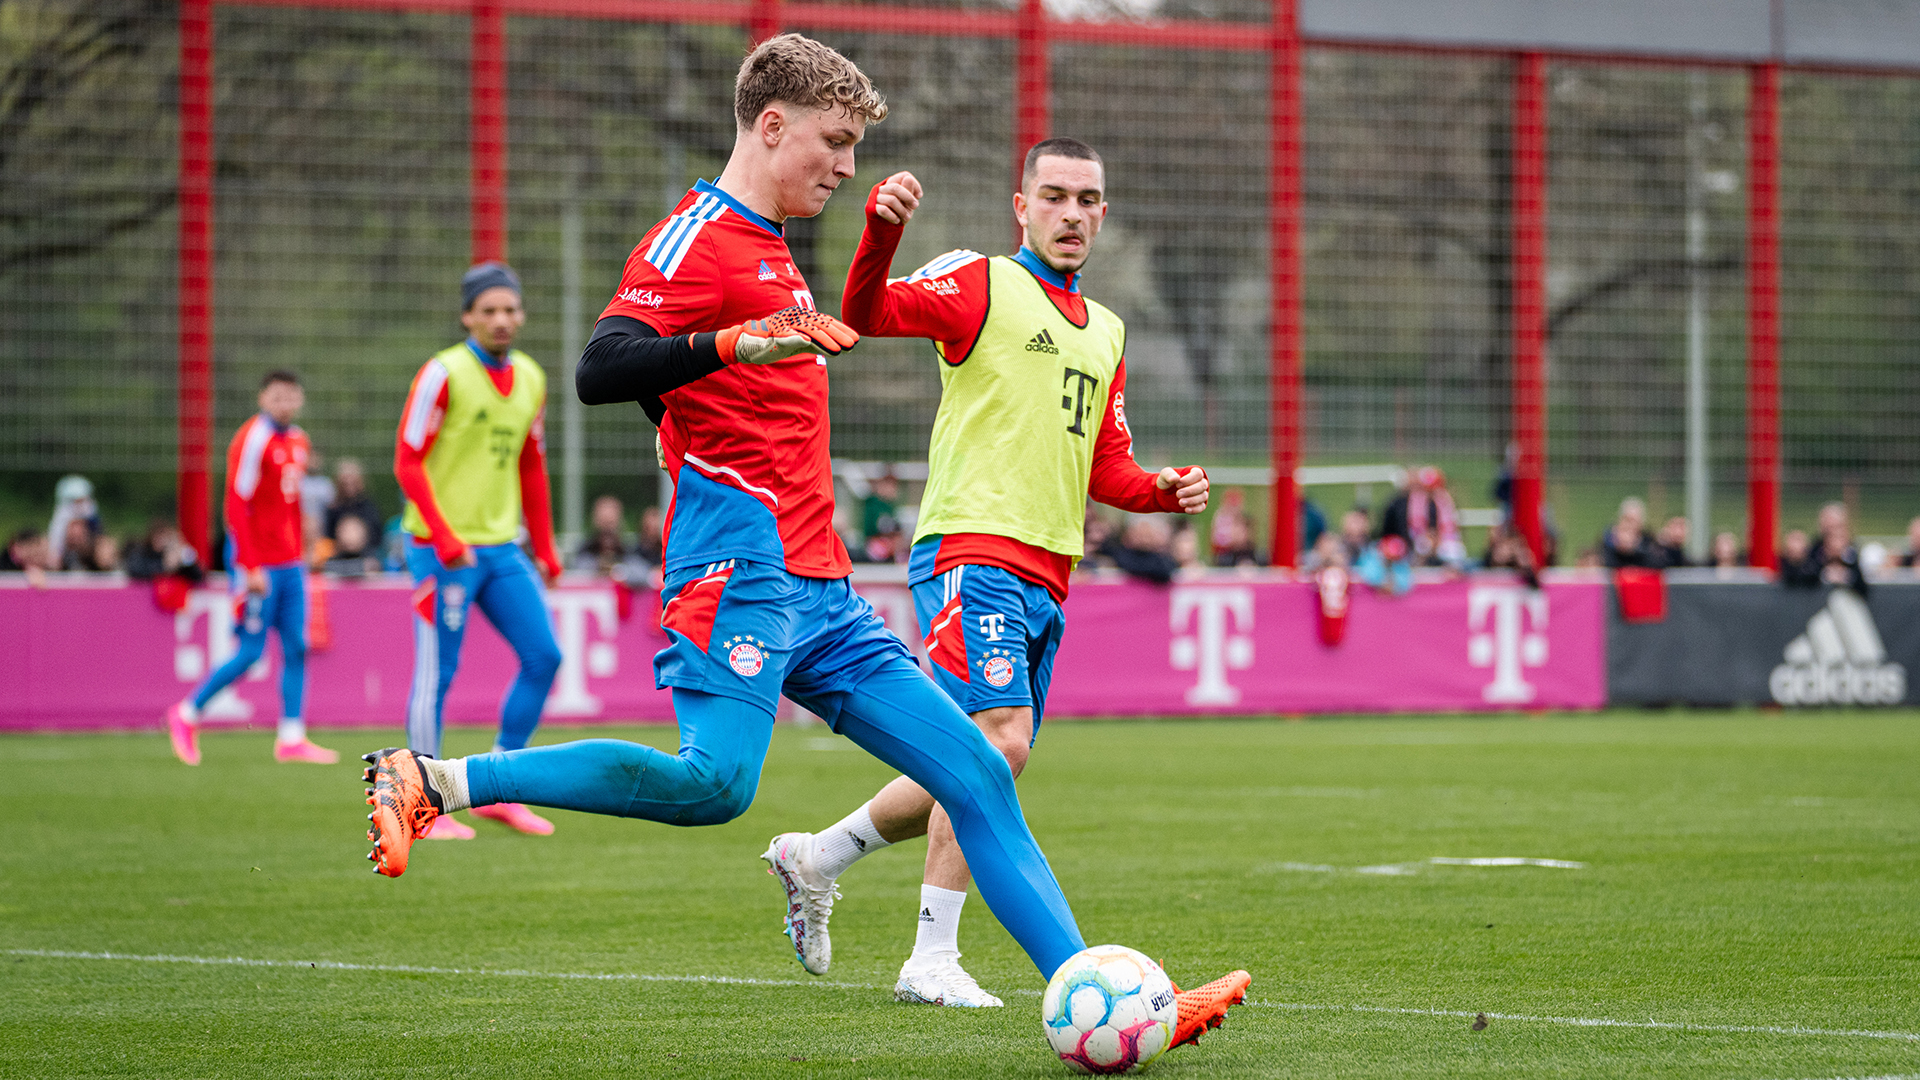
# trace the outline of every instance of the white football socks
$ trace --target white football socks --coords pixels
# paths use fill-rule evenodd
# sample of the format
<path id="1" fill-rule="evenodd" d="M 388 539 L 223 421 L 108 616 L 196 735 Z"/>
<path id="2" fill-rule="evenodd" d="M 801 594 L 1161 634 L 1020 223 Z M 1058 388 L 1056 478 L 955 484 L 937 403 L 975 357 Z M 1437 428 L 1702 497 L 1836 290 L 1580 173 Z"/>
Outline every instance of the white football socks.
<path id="1" fill-rule="evenodd" d="M 197 724 L 200 720 L 200 710 L 193 704 L 193 699 L 189 697 L 180 703 L 181 714 L 189 724 Z"/>
<path id="2" fill-rule="evenodd" d="M 814 870 L 828 880 L 836 878 L 862 857 L 890 845 L 880 835 L 870 816 L 870 801 L 830 828 L 815 835 Z"/>
<path id="3" fill-rule="evenodd" d="M 305 741 L 307 737 L 305 724 L 303 719 L 282 717 L 278 722 L 276 740 L 282 744 L 295 744 Z"/>
<path id="4" fill-rule="evenodd" d="M 449 814 L 470 808 L 472 804 L 468 783 L 467 759 L 457 758 L 442 760 L 417 754 L 416 760 L 428 779 L 441 796 L 443 802 L 442 813 Z"/>
<path id="5" fill-rule="evenodd" d="M 921 899 L 913 958 L 958 957 L 957 934 L 961 913 L 968 893 L 922 884 Z"/>

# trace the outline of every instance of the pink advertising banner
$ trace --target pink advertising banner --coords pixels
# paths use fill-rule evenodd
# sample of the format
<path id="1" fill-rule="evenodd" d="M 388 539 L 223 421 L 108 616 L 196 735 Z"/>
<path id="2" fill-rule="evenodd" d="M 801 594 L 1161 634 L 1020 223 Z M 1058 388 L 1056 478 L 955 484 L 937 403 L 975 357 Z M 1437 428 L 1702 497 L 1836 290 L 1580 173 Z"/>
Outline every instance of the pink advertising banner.
<path id="1" fill-rule="evenodd" d="M 1158 589 L 1131 583 L 1077 585 L 1066 606 L 1067 628 L 1048 711 L 1068 715 L 1167 715 L 1202 712 L 1249 713 L 1399 712 L 1602 707 L 1605 701 L 1605 588 L 1601 581 L 1554 581 L 1535 591 L 1503 575 L 1424 582 L 1405 595 L 1389 598 L 1358 587 L 1350 593 L 1344 638 L 1336 647 L 1319 643 L 1317 594 L 1312 585 L 1268 578 L 1235 580 L 1225 574 Z"/>
<path id="2" fill-rule="evenodd" d="M 1047 712 L 1055 717 L 1369 711 L 1453 711 L 1498 708 L 1596 708 L 1605 703 L 1604 588 L 1599 579 L 1553 581 L 1537 593 L 1501 576 L 1429 582 L 1396 599 L 1355 590 L 1342 645 L 1320 645 L 1314 589 L 1272 574 L 1249 576 L 1223 572 L 1162 587 L 1105 578 L 1077 581 L 1066 608 L 1068 631 L 1056 665 Z M 235 650 L 231 601 L 212 587 L 194 592 L 182 612 L 164 613 L 144 586 L 62 581 L 34 589 L 16 579 L 0 581 L 0 730 L 158 726 L 160 714 Z M 651 660 L 664 642 L 652 594 L 634 594 L 623 619 L 621 598 L 610 583 L 582 581 L 549 591 L 549 608 L 565 658 L 544 714 L 553 721 L 671 720 L 670 695 L 654 688 Z M 410 585 L 396 581 L 327 584 L 324 594 L 326 648 L 310 653 L 306 712 L 316 726 L 402 726 L 412 671 Z M 492 724 L 516 662 L 503 641 L 482 618 L 474 620 L 446 708 L 452 723 Z M 268 725 L 278 716 L 278 648 L 272 644 L 260 664 L 208 706 L 214 722 Z M 867 580 L 856 584 L 894 631 L 918 646 L 910 594 L 898 578 Z"/>

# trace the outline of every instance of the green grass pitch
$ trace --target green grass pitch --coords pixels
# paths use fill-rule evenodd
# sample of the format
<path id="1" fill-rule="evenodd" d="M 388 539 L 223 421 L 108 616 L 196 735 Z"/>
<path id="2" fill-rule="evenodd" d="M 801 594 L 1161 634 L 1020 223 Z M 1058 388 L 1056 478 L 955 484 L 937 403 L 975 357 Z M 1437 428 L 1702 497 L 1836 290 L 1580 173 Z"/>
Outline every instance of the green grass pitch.
<path id="1" fill-rule="evenodd" d="M 1741 713 L 1049 724 L 1021 785 L 1023 802 L 1091 942 L 1120 941 L 1163 958 L 1176 980 L 1202 981 L 1238 965 L 1253 971 L 1252 1000 L 1198 1047 L 1173 1051 L 1149 1071 L 1162 1077 L 1668 1077 L 1780 1080 L 1920 1074 L 1920 717 L 1913 713 Z M 355 769 L 273 765 L 266 733 L 210 734 L 202 768 L 177 766 L 159 735 L 0 737 L 0 1077 L 1060 1077 L 1038 1028 L 1036 972 L 975 897 L 961 934 L 969 968 L 1010 1007 L 980 1012 L 895 1005 L 889 989 L 910 942 L 923 842 L 874 855 L 843 877 L 831 975 L 808 979 L 779 933 L 781 899 L 756 857 L 774 831 L 827 825 L 889 778 L 885 768 L 821 728 L 780 728 L 753 810 L 728 826 L 693 830 L 559 812 L 554 838 L 521 838 L 484 821 L 477 842 L 423 844 L 399 881 L 370 873 Z M 1584 868 L 1436 865 L 1429 859 L 1512 856 L 1578 861 Z M 359 753 L 390 740 L 386 732 L 325 732 L 322 741 Z M 594 730 L 671 746 L 671 728 Z M 487 733 L 465 730 L 450 749 L 481 750 Z M 542 742 L 583 734 L 548 728 Z"/>

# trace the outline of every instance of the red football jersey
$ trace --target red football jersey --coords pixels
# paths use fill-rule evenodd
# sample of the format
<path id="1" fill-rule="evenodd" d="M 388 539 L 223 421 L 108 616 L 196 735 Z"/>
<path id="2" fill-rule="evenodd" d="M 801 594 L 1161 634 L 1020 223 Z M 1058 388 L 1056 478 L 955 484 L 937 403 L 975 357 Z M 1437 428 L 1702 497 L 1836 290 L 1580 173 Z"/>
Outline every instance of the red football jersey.
<path id="1" fill-rule="evenodd" d="M 311 451 L 307 434 L 297 426 L 280 427 L 263 413 L 251 417 L 237 430 L 228 450 L 225 510 L 228 534 L 234 544 L 234 561 L 242 568 L 248 569 L 297 563 L 302 557 L 304 539 L 300 491 Z"/>
<path id="2" fill-rule="evenodd" d="M 767 365 L 734 364 L 665 395 L 661 441 L 676 488 L 666 523 L 666 570 L 736 558 L 779 563 L 799 576 L 837 578 L 851 573 L 849 557 L 832 526 L 834 498 L 829 451 L 828 376 L 824 357 L 807 353 Z M 715 331 L 792 306 L 814 307 L 812 295 L 796 269 L 779 228 L 704 180 L 683 198 L 673 215 L 654 226 L 630 254 L 618 292 L 600 316 L 624 316 L 642 320 L 664 336 Z"/>

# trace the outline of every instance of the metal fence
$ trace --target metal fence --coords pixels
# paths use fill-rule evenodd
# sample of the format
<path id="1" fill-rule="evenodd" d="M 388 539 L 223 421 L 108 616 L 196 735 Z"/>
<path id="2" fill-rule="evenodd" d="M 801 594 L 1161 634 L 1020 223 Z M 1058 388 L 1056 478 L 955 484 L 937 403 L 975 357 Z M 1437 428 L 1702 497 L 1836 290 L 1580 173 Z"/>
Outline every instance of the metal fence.
<path id="1" fill-rule="evenodd" d="M 426 0 L 376 10 L 225 3 L 212 7 L 214 451 L 248 411 L 262 371 L 291 366 L 310 386 L 306 425 L 323 455 L 385 461 L 407 382 L 425 356 L 456 339 L 457 278 L 471 256 L 471 30 L 466 4 Z M 1304 66 L 1304 458 L 1311 463 L 1432 460 L 1491 472 L 1512 435 L 1513 58 L 1497 54 L 1378 50 L 1308 43 Z M 0 471 L 175 472 L 178 461 L 178 8 L 144 0 L 0 0 Z M 1706 463 L 1714 486 L 1737 490 L 1746 465 L 1748 70 L 1558 58 L 1547 66 L 1548 469 L 1556 477 L 1685 482 L 1689 358 L 1705 373 Z M 1129 321 L 1130 413 L 1143 459 L 1254 465 L 1270 459 L 1270 56 L 1230 34 L 1264 34 L 1262 3 L 1210 16 L 1164 9 L 1228 40 L 1056 39 L 1049 49 L 1051 131 L 1087 139 L 1107 156 L 1113 210 L 1085 286 Z M 611 292 L 628 249 L 696 177 L 716 175 L 732 142 L 731 80 L 749 36 L 727 5 L 671 4 L 644 18 L 583 2 L 506 20 L 507 252 L 529 285 L 526 348 L 551 371 L 555 437 L 565 436 L 568 357 Z M 1791 70 L 1780 77 L 1784 479 L 1790 484 L 1914 488 L 1920 457 L 1920 77 Z M 868 182 L 909 167 L 929 188 L 895 272 L 954 247 L 1007 247 L 1018 35 L 967 32 L 1010 8 L 921 8 L 953 22 L 949 33 L 824 28 L 811 31 L 861 63 L 894 107 L 861 150 L 859 178 L 817 221 L 794 223 L 790 240 L 823 308 L 835 310 Z M 834 367 L 834 451 L 847 457 L 923 459 L 939 381 L 924 344 L 874 341 Z M 652 470 L 650 427 L 636 407 L 582 410 L 580 470 L 602 479 Z"/>

